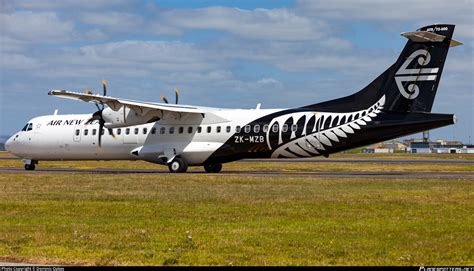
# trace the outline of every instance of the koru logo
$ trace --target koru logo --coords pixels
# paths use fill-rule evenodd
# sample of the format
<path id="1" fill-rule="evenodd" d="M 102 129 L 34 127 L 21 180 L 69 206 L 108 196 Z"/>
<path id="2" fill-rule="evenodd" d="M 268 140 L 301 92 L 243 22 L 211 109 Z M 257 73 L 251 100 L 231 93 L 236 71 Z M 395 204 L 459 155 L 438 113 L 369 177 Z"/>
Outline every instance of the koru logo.
<path id="1" fill-rule="evenodd" d="M 421 66 L 425 66 L 429 63 L 431 59 L 431 55 L 427 50 L 423 49 L 419 49 L 411 54 L 408 59 L 404 62 L 396 74 L 395 77 L 396 84 L 400 92 L 405 98 L 410 99 L 415 99 L 419 94 L 419 88 L 417 84 L 418 81 L 432 81 L 436 80 L 439 68 L 423 68 L 407 69 L 408 65 L 417 58 L 418 64 Z M 407 89 L 404 88 L 403 83 L 405 82 L 414 82 L 407 86 Z"/>

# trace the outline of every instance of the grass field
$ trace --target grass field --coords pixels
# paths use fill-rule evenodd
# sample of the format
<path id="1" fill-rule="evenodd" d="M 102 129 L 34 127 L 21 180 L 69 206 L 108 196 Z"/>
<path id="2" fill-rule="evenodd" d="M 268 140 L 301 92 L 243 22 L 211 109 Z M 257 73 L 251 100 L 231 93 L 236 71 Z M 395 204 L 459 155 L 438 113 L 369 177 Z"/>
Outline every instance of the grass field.
<path id="1" fill-rule="evenodd" d="M 161 174 L 96 175 L 92 174 L 1 174 L 0 179 L 0 260 L 58 264 L 145 265 L 474 265 L 474 184 L 473 180 L 355 179 L 227 176 L 196 174 L 175 175 Z M 240 170 L 271 169 L 284 171 L 315 170 L 350 170 L 350 164 L 344 164 L 320 163 L 242 163 L 225 164 L 224 170 Z M 40 162 L 40 167 L 71 167 L 94 168 L 106 167 L 155 168 L 159 166 L 140 162 Z M 385 165 L 387 172 L 398 166 L 400 170 L 434 171 L 474 171 L 469 165 L 450 165 L 440 170 L 439 165 Z M 0 160 L 0 167 L 22 165 L 18 160 Z M 364 170 L 376 170 L 373 164 L 358 164 Z"/>

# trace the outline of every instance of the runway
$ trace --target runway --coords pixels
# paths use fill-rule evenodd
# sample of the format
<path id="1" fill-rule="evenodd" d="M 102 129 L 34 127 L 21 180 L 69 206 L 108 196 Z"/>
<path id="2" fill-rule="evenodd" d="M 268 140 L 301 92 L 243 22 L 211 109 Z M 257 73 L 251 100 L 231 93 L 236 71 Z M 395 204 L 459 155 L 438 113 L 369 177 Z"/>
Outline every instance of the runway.
<path id="1" fill-rule="evenodd" d="M 468 165 L 470 164 L 474 165 L 474 160 L 462 159 L 463 160 L 451 159 L 397 159 L 399 158 L 393 159 L 369 158 L 363 159 L 341 158 L 322 158 L 319 157 L 315 158 L 309 158 L 281 159 L 246 159 L 238 161 L 240 162 L 280 162 L 278 163 L 287 162 L 285 163 L 294 162 L 305 162 L 328 163 L 341 163 L 364 164 L 464 164 Z"/>
<path id="2" fill-rule="evenodd" d="M 392 179 L 467 179 L 474 180 L 474 172 L 433 172 L 375 171 L 323 171 L 303 170 L 295 171 L 273 170 L 260 170 L 238 171 L 224 170 L 220 173 L 209 174 L 201 170 L 189 170 L 186 174 L 191 174 L 217 176 L 230 176 L 273 177 L 298 177 L 321 178 L 369 178 Z M 104 175 L 107 174 L 130 174 L 161 175 L 165 174 L 174 175 L 164 168 L 155 170 L 145 169 L 113 169 L 107 168 L 85 169 L 63 168 L 39 168 L 33 171 L 26 171 L 21 168 L 14 168 L 0 167 L 0 174 L 90 174 Z"/>
<path id="3" fill-rule="evenodd" d="M 226 170 L 224 166 L 223 172 L 216 174 L 209 174 L 197 168 L 194 171 L 192 167 L 186 174 L 205 174 L 219 176 L 239 176 L 272 177 L 300 177 L 323 178 L 370 178 L 393 179 L 470 179 L 474 180 L 474 172 L 469 171 L 465 172 L 403 171 L 353 171 L 291 170 L 275 170 L 271 169 L 261 170 L 248 170 L 244 171 L 232 170 Z M 382 165 L 419 164 L 425 164 L 434 165 L 438 164 L 467 165 L 474 165 L 474 159 L 419 159 L 415 158 L 411 159 L 403 158 L 392 159 L 374 158 L 332 158 L 316 157 L 314 158 L 292 159 L 245 159 L 237 162 L 252 163 L 300 163 L 304 162 L 308 163 L 355 164 L 378 164 Z M 68 168 L 46 168 L 38 167 L 33 171 L 26 171 L 21 167 L 16 168 L 8 167 L 0 167 L 0 174 L 107 174 L 147 174 L 151 175 L 156 174 L 170 174 L 166 167 L 161 167 L 157 169 L 144 169 L 98 168 L 90 169 Z M 20 158 L 13 156 L 0 156 L 0 160 L 4 159 L 7 160 L 15 159 L 19 160 Z"/>
<path id="4" fill-rule="evenodd" d="M 402 159 L 396 158 L 392 159 L 372 158 L 368 157 L 368 158 L 357 159 L 349 158 L 328 158 L 317 157 L 313 158 L 305 158 L 283 159 L 243 159 L 236 162 L 254 162 L 285 163 L 291 163 L 295 162 L 299 163 L 304 162 L 331 163 L 341 163 L 364 164 L 464 164 L 468 165 L 470 164 L 474 165 L 474 159 L 409 159 Z M 14 156 L 0 156 L 0 160 L 20 160 L 21 158 Z"/>

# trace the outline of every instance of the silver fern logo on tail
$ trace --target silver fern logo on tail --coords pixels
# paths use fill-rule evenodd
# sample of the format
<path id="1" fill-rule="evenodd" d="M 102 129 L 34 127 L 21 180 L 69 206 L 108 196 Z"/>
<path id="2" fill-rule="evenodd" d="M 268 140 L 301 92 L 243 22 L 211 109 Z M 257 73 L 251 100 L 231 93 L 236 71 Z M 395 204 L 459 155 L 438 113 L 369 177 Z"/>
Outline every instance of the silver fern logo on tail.
<path id="1" fill-rule="evenodd" d="M 354 112 L 344 113 L 314 112 L 302 112 L 287 114 L 274 118 L 270 123 L 268 132 L 266 134 L 266 141 L 270 150 L 273 150 L 272 157 L 277 158 L 281 157 L 285 158 L 308 157 L 315 156 L 320 154 L 327 149 L 354 134 L 364 126 L 371 122 L 381 111 L 385 104 L 385 96 L 382 96 L 377 103 L 364 110 Z"/>
<path id="2" fill-rule="evenodd" d="M 423 49 L 419 49 L 411 54 L 396 73 L 395 78 L 396 84 L 400 92 L 405 98 L 410 99 L 414 99 L 418 97 L 420 91 L 417 82 L 422 81 L 432 81 L 436 80 L 439 68 L 419 68 L 409 69 L 408 66 L 417 58 L 418 63 L 421 67 L 428 65 L 431 60 L 431 55 L 427 50 Z M 404 82 L 413 82 L 407 86 L 406 90 L 403 85 Z"/>

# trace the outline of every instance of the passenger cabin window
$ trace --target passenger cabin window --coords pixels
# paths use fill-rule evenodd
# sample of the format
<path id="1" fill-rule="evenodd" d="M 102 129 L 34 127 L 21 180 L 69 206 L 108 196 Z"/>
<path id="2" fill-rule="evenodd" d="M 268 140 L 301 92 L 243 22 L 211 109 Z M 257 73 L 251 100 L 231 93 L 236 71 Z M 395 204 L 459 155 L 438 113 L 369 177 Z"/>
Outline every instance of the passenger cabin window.
<path id="1" fill-rule="evenodd" d="M 80 135 L 80 130 L 78 129 L 75 130 L 75 135 L 78 136 Z"/>
<path id="2" fill-rule="evenodd" d="M 251 129 L 250 125 L 246 125 L 245 127 L 244 125 L 244 131 L 245 133 L 249 133 L 251 130 Z"/>
<path id="3" fill-rule="evenodd" d="M 269 125 L 268 124 L 264 124 L 266 125 L 263 125 L 262 130 L 265 134 L 268 130 Z"/>
<path id="4" fill-rule="evenodd" d="M 126 128 L 125 133 L 127 135 L 131 134 L 130 133 L 130 128 Z"/>
<path id="5" fill-rule="evenodd" d="M 254 132 L 255 133 L 259 133 L 260 129 L 260 125 L 256 124 L 258 125 L 255 125 L 253 130 Z"/>
<path id="6" fill-rule="evenodd" d="M 103 134 L 104 136 L 105 131 L 103 128 L 100 132 L 102 136 Z"/>
<path id="7" fill-rule="evenodd" d="M 88 129 L 85 129 L 84 132 L 84 136 L 87 136 L 88 134 Z"/>
<path id="8" fill-rule="evenodd" d="M 134 134 L 136 134 L 137 135 L 139 131 L 139 129 L 137 128 L 134 129 Z"/>
<path id="9" fill-rule="evenodd" d="M 92 135 L 96 135 L 97 131 L 98 130 L 94 129 L 92 131 Z"/>
<path id="10" fill-rule="evenodd" d="M 279 127 L 277 123 L 275 123 L 272 127 L 272 132 L 277 133 L 279 129 Z"/>
<path id="11" fill-rule="evenodd" d="M 229 133 L 231 132 L 231 126 L 227 126 L 226 128 L 226 132 Z"/>
<path id="12" fill-rule="evenodd" d="M 114 133 L 113 134 L 113 129 L 109 128 L 111 129 L 108 129 L 109 135 L 113 135 Z"/>
<path id="13" fill-rule="evenodd" d="M 121 129 L 119 127 L 117 130 L 117 135 L 121 135 Z"/>
<path id="14" fill-rule="evenodd" d="M 199 126 L 197 128 L 197 133 L 201 133 L 202 132 L 202 128 L 203 127 Z"/>
<path id="15" fill-rule="evenodd" d="M 241 126 L 236 126 L 236 133 L 240 133 L 241 131 Z"/>
<path id="16" fill-rule="evenodd" d="M 154 126 L 151 130 L 151 134 L 156 134 L 156 129 Z"/>
<path id="17" fill-rule="evenodd" d="M 174 127 L 170 127 L 169 130 L 169 134 L 174 134 Z"/>
<path id="18" fill-rule="evenodd" d="M 182 134 L 184 130 L 184 127 L 179 127 L 179 134 Z"/>
<path id="19" fill-rule="evenodd" d="M 160 134 L 165 134 L 166 127 L 165 129 L 165 127 L 161 127 L 160 130 Z"/>
<path id="20" fill-rule="evenodd" d="M 216 132 L 219 133 L 221 132 L 221 126 L 217 126 L 216 128 Z"/>
<path id="21" fill-rule="evenodd" d="M 147 133 L 147 128 L 143 128 L 143 129 L 142 131 L 145 136 Z"/>
<path id="22" fill-rule="evenodd" d="M 288 125 L 286 124 L 285 123 L 282 127 L 282 132 L 287 132 L 288 130 Z"/>
<path id="23" fill-rule="evenodd" d="M 190 135 L 193 131 L 193 128 L 194 127 L 190 126 L 188 128 L 188 132 Z"/>
<path id="24" fill-rule="evenodd" d="M 291 127 L 291 131 L 294 132 L 298 131 L 297 130 L 297 124 L 293 124 Z"/>
<path id="25" fill-rule="evenodd" d="M 212 129 L 211 125 L 210 127 L 209 125 L 207 128 L 207 133 L 211 133 Z"/>

